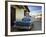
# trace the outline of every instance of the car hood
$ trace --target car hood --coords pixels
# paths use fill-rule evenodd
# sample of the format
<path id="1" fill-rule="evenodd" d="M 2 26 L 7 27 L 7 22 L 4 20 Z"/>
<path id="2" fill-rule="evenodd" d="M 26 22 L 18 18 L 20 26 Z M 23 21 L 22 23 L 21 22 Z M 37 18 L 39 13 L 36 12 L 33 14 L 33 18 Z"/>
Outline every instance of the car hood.
<path id="1" fill-rule="evenodd" d="M 16 21 L 16 25 L 19 26 L 27 26 L 32 25 L 32 21 Z"/>

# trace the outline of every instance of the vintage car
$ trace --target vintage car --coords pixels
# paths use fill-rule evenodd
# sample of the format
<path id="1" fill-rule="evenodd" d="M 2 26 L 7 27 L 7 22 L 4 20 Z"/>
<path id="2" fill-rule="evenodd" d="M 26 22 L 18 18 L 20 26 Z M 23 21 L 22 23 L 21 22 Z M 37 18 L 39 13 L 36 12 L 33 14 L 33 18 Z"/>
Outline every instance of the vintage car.
<path id="1" fill-rule="evenodd" d="M 20 21 L 14 21 L 14 28 L 16 29 L 20 29 L 31 30 L 33 26 L 33 21 L 32 23 L 31 19 L 23 19 Z"/>

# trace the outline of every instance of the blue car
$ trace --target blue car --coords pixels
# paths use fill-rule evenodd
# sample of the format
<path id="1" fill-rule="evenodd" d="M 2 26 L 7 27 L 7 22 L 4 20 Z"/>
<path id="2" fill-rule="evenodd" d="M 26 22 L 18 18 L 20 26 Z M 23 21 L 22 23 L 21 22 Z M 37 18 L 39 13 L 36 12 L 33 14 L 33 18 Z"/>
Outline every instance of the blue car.
<path id="1" fill-rule="evenodd" d="M 33 21 L 32 23 L 31 19 L 27 18 L 29 19 L 25 18 L 23 18 L 22 21 L 14 21 L 14 27 L 17 29 L 22 29 L 31 30 L 33 26 Z"/>

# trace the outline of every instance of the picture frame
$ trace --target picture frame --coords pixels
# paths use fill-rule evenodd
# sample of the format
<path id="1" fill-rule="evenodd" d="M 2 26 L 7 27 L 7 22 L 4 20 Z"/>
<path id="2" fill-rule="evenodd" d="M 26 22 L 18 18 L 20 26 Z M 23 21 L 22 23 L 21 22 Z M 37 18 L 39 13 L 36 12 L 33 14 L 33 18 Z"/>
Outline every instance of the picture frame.
<path id="1" fill-rule="evenodd" d="M 15 36 L 28 35 L 34 35 L 41 34 L 45 34 L 45 3 L 37 2 L 30 2 L 18 1 L 5 1 L 5 36 Z M 33 5 L 37 6 L 41 6 L 42 8 L 42 30 L 38 31 L 26 31 L 18 32 L 20 31 L 16 32 L 12 32 L 10 31 L 11 29 L 11 23 L 10 25 L 11 21 L 10 22 L 11 18 L 10 11 L 12 10 L 10 9 L 11 5 L 31 5 L 35 6 Z"/>

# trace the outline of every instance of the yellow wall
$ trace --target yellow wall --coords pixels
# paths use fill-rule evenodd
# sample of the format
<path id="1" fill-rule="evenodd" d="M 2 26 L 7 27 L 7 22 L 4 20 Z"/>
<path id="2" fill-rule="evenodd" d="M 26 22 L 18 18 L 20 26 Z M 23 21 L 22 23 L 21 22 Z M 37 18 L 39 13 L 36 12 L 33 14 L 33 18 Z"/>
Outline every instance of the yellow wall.
<path id="1" fill-rule="evenodd" d="M 16 21 L 17 19 L 20 20 L 24 17 L 24 9 L 22 9 L 16 8 Z"/>

